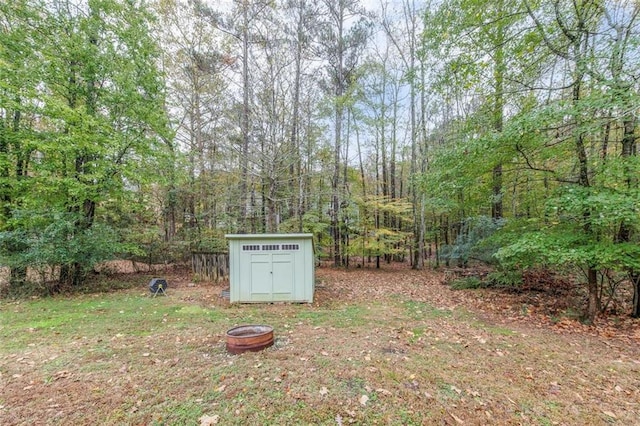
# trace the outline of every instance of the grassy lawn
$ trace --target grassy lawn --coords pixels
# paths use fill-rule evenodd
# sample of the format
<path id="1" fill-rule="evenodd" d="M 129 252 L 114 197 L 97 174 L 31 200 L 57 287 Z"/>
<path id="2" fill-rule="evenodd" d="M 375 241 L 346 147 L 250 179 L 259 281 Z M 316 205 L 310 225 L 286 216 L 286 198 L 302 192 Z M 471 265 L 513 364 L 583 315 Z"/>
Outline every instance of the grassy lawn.
<path id="1" fill-rule="evenodd" d="M 171 286 L 166 297 L 148 297 L 143 276 L 137 289 L 101 294 L 0 303 L 0 425 L 70 424 L 229 425 L 296 424 L 345 425 L 478 424 L 587 425 L 614 424 L 627 425 L 640 424 L 640 358 L 637 341 L 625 342 L 495 320 L 469 308 L 431 272 L 397 271 L 339 271 L 320 269 L 314 305 L 252 305 L 228 306 L 217 297 L 222 287 L 209 284 Z M 226 353 L 224 332 L 237 324 L 263 323 L 275 327 L 275 345 L 265 351 L 234 356 Z"/>

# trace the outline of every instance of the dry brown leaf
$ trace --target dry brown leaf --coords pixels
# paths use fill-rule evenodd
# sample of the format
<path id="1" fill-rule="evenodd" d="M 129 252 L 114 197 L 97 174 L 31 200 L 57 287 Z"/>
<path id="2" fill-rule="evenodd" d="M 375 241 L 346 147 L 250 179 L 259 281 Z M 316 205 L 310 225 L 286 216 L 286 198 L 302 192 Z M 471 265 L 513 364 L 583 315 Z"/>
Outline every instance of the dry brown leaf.
<path id="1" fill-rule="evenodd" d="M 219 415 L 207 416 L 209 415 L 203 415 L 203 416 L 199 418 L 200 422 L 200 426 L 209 426 L 218 424 L 219 420 Z"/>
<path id="2" fill-rule="evenodd" d="M 454 420 L 455 420 L 457 424 L 464 424 L 464 421 L 452 413 L 449 413 Z"/>
<path id="3" fill-rule="evenodd" d="M 366 406 L 367 402 L 368 402 L 369 398 L 366 394 L 361 395 L 359 402 L 362 406 Z"/>

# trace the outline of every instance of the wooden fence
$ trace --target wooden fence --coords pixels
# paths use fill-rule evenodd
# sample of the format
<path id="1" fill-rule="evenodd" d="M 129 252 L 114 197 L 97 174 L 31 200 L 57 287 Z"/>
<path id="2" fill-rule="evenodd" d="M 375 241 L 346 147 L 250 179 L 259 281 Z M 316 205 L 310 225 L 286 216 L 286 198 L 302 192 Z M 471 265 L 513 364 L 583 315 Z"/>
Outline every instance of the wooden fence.
<path id="1" fill-rule="evenodd" d="M 226 253 L 218 253 L 192 252 L 191 259 L 193 275 L 195 279 L 207 281 L 213 281 L 217 282 L 221 279 L 228 277 L 229 273 L 229 255 Z"/>

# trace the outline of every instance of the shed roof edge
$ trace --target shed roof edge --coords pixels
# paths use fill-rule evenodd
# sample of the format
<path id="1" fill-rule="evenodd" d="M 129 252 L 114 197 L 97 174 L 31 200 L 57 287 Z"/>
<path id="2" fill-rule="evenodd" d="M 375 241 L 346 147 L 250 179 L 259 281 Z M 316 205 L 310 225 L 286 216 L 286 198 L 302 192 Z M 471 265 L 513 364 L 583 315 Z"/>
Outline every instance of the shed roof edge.
<path id="1" fill-rule="evenodd" d="M 308 233 L 297 233 L 295 234 L 226 234 L 225 237 L 230 240 L 237 240 L 260 239 L 312 239 L 314 234 Z"/>

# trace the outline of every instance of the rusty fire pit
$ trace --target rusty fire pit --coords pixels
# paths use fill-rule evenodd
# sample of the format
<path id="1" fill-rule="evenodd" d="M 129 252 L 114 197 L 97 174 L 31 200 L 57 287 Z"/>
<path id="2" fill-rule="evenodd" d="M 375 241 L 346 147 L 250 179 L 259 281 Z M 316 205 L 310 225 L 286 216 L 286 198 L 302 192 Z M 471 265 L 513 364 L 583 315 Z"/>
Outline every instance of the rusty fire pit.
<path id="1" fill-rule="evenodd" d="M 228 352 L 232 354 L 239 354 L 248 351 L 259 351 L 264 349 L 273 345 L 274 341 L 273 327 L 265 325 L 242 325 L 228 330 L 226 334 L 226 347 Z"/>

